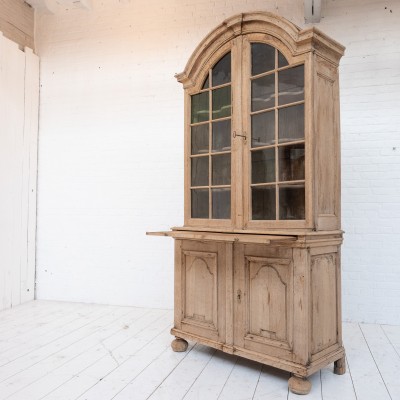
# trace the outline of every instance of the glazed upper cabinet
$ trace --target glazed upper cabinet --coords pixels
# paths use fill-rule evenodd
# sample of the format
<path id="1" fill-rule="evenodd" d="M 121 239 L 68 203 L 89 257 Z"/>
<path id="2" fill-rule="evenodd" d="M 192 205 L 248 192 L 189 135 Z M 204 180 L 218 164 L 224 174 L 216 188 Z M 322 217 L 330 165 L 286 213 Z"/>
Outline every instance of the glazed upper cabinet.
<path id="1" fill-rule="evenodd" d="M 338 78 L 337 67 L 344 48 L 314 28 L 301 31 L 286 20 L 278 20 L 269 14 L 251 14 L 244 14 L 226 21 L 199 45 L 190 59 L 184 73 L 177 75 L 178 80 L 184 84 L 185 94 L 185 227 L 200 229 L 254 230 L 287 229 L 334 230 L 340 228 L 340 194 Z"/>

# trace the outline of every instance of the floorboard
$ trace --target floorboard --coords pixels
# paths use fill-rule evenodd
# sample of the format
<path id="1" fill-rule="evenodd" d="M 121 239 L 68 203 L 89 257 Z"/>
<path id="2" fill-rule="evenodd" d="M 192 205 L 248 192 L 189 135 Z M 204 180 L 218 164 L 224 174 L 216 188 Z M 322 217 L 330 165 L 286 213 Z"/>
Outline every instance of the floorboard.
<path id="1" fill-rule="evenodd" d="M 173 319 L 173 311 L 138 308 L 43 301 L 34 301 L 0 313 L 0 400 L 224 400 L 294 400 L 301 398 L 288 391 L 287 382 L 290 375 L 286 372 L 235 356 L 223 353 L 199 344 L 190 343 L 187 352 L 175 354 L 170 348 L 171 336 L 169 332 Z M 313 386 L 310 395 L 300 397 L 309 400 L 391 400 L 400 399 L 400 384 L 396 376 L 400 366 L 400 326 L 345 323 L 343 332 L 347 358 L 347 373 L 341 376 L 333 374 L 333 364 L 310 377 Z"/>
<path id="2" fill-rule="evenodd" d="M 347 360 L 351 371 L 351 375 L 356 395 L 359 400 L 391 400 L 384 381 L 380 373 L 359 325 L 355 323 L 343 325 L 344 342 Z"/>

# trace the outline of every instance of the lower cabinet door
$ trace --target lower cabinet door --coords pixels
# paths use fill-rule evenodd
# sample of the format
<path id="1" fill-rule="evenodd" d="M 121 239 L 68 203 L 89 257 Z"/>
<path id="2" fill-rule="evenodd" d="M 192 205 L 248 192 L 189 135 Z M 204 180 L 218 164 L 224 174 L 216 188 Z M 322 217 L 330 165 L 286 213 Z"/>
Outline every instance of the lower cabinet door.
<path id="1" fill-rule="evenodd" d="M 260 353 L 292 360 L 293 354 L 293 266 L 291 249 L 249 244 L 236 244 L 234 252 L 234 289 L 236 296 L 234 308 L 234 342 L 235 346 Z"/>
<path id="2" fill-rule="evenodd" d="M 185 240 L 176 240 L 175 269 L 175 327 L 188 333 L 219 342 L 225 342 L 226 269 L 227 246 L 232 245 L 215 242 L 204 242 Z M 229 261 L 231 266 L 232 255 Z"/>

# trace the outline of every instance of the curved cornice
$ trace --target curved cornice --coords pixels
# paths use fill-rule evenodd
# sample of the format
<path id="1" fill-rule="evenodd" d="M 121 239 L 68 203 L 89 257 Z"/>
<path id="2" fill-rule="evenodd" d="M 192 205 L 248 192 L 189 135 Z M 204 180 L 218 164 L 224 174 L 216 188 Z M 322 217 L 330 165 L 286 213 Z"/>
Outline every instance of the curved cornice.
<path id="1" fill-rule="evenodd" d="M 308 28 L 303 30 L 284 18 L 268 12 L 254 12 L 239 14 L 227 19 L 218 26 L 205 37 L 196 48 L 189 59 L 183 72 L 176 75 L 177 80 L 183 84 L 184 88 L 190 87 L 194 85 L 200 72 L 213 54 L 224 45 L 238 36 L 247 34 L 256 33 L 266 34 L 275 37 L 285 45 L 293 56 L 312 51 L 317 53 L 324 58 L 338 66 L 341 57 L 344 53 L 344 47 L 314 27 Z"/>

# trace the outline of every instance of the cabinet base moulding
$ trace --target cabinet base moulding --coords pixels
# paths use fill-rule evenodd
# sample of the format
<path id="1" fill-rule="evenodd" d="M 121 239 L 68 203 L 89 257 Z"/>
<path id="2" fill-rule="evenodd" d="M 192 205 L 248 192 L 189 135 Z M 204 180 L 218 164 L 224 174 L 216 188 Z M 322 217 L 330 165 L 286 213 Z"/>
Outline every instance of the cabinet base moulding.
<path id="1" fill-rule="evenodd" d="M 345 358 L 345 352 L 343 346 L 333 352 L 322 357 L 306 365 L 284 360 L 283 359 L 267 355 L 262 355 L 258 353 L 235 346 L 217 342 L 206 338 L 185 332 L 175 328 L 171 328 L 171 334 L 177 337 L 172 343 L 173 343 L 177 340 L 192 341 L 211 347 L 229 354 L 233 354 L 276 368 L 287 371 L 299 377 L 304 378 L 308 377 L 314 373 L 334 362 L 335 364 L 335 374 L 345 374 L 345 364 L 343 365 Z M 173 344 L 171 345 L 174 349 Z"/>

